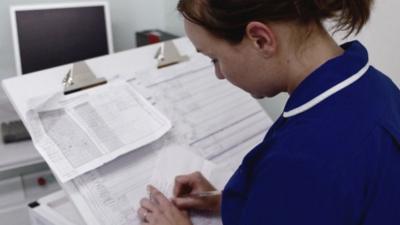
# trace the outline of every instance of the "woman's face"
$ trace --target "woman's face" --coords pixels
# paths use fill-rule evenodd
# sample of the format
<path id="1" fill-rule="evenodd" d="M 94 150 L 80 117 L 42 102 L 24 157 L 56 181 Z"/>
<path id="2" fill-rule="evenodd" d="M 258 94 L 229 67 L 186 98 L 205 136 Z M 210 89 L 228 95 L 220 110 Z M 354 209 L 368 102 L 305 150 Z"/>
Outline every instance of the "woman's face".
<path id="1" fill-rule="evenodd" d="M 272 58 L 267 58 L 258 51 L 250 40 L 246 38 L 239 44 L 233 45 L 221 39 L 215 37 L 208 32 L 202 27 L 187 20 L 185 20 L 185 29 L 188 36 L 198 51 L 209 57 L 214 65 L 217 78 L 222 79 L 226 79 L 236 86 L 246 91 L 256 98 L 271 97 L 283 91 L 282 84 L 279 74 L 279 63 L 271 57 Z"/>

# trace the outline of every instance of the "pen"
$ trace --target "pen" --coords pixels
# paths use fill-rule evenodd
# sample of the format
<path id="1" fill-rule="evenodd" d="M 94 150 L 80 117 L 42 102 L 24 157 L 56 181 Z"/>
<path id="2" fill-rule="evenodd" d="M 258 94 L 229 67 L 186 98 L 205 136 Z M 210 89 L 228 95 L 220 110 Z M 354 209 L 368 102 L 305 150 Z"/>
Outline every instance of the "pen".
<path id="1" fill-rule="evenodd" d="M 219 191 L 215 190 L 217 191 L 213 191 L 199 192 L 194 193 L 186 194 L 179 197 L 193 197 L 197 198 L 206 197 L 210 197 L 217 196 L 222 194 L 221 191 Z"/>

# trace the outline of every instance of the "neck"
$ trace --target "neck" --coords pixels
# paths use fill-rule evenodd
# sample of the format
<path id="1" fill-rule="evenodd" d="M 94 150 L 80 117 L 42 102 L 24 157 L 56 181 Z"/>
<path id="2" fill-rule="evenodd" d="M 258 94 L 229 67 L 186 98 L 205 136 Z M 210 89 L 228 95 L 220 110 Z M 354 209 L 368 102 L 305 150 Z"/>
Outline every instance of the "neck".
<path id="1" fill-rule="evenodd" d="M 301 46 L 292 48 L 293 50 L 288 54 L 286 58 L 287 68 L 288 69 L 287 73 L 288 77 L 287 81 L 287 91 L 290 95 L 294 91 L 301 82 L 305 79 L 314 71 L 329 60 L 338 56 L 342 54 L 345 51 L 339 46 L 336 43 L 328 33 L 325 31 L 309 37 Z"/>

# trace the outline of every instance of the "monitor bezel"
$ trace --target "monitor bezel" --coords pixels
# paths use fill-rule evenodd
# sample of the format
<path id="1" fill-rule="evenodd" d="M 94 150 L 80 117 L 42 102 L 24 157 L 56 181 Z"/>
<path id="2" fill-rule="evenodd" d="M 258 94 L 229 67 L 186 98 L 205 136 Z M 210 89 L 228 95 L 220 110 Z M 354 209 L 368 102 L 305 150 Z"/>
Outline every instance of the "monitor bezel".
<path id="1" fill-rule="evenodd" d="M 97 1 L 95 2 L 87 2 L 55 3 L 43 4 L 23 5 L 11 6 L 10 9 L 11 24 L 13 45 L 16 70 L 18 76 L 24 75 L 26 74 L 22 74 L 22 65 L 21 61 L 19 39 L 18 35 L 17 22 L 17 17 L 16 19 L 17 12 L 26 11 L 40 10 L 53 9 L 72 8 L 91 7 L 96 7 L 100 6 L 103 7 L 105 16 L 106 26 L 107 39 L 108 49 L 109 54 L 114 53 L 113 41 L 111 23 L 111 18 L 110 13 L 109 6 L 108 2 L 102 1 Z"/>

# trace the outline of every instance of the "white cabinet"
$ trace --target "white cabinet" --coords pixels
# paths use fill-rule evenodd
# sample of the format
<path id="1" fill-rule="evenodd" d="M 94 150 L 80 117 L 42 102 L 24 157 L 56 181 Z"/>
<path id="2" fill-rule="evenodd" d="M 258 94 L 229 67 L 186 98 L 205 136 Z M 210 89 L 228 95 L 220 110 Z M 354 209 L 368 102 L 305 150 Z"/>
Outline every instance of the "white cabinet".
<path id="1" fill-rule="evenodd" d="M 27 204 L 60 189 L 58 184 L 49 170 L 43 170 L 34 172 L 26 171 L 20 174 L 10 178 L 0 180 L 0 224 L 14 225 L 30 225 Z"/>
<path id="2" fill-rule="evenodd" d="M 0 225 L 30 225 L 27 207 L 28 203 L 55 191 L 59 189 L 58 184 L 45 164 L 42 158 L 34 148 L 32 142 L 26 141 L 9 144 L 4 144 L 0 139 Z M 16 113 L 8 101 L 0 91 L 0 122 L 14 120 L 18 118 Z"/>
<path id="3" fill-rule="evenodd" d="M 55 179 L 41 157 L 35 149 L 31 141 L 26 141 L 9 144 L 4 144 L 0 137 L 0 225 L 30 225 L 27 203 L 28 203 L 60 189 Z M 17 114 L 0 87 L 0 122 L 6 122 L 18 119 Z"/>
<path id="4" fill-rule="evenodd" d="M 18 205 L 20 206 L 15 206 L 7 208 L 1 209 L 0 210 L 0 224 L 3 225 L 30 225 L 30 221 L 28 208 L 24 205 Z"/>
<path id="5" fill-rule="evenodd" d="M 25 200 L 23 187 L 22 182 L 22 180 L 20 176 L 16 177 L 10 178 L 0 181 L 0 208 L 4 208 L 16 205 L 17 204 L 21 203 Z"/>
<path id="6" fill-rule="evenodd" d="M 85 225 L 84 221 L 73 204 L 64 193 L 63 191 L 60 191 L 49 195 L 38 200 L 36 206 L 29 209 L 30 213 L 30 217 L 33 225 Z"/>

